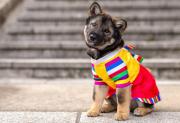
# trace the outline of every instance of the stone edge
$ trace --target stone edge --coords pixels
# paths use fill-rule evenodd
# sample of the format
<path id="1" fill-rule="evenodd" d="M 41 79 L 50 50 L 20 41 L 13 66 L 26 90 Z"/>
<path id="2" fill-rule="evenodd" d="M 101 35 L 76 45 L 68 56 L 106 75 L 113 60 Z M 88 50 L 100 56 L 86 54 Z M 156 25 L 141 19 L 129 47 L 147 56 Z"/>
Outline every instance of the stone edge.
<path id="1" fill-rule="evenodd" d="M 13 9 L 18 3 L 22 1 L 23 0 L 4 0 L 6 1 L 1 3 L 3 4 L 0 8 L 0 25 L 4 23 L 8 15 L 11 11 L 12 9 L 13 11 Z"/>

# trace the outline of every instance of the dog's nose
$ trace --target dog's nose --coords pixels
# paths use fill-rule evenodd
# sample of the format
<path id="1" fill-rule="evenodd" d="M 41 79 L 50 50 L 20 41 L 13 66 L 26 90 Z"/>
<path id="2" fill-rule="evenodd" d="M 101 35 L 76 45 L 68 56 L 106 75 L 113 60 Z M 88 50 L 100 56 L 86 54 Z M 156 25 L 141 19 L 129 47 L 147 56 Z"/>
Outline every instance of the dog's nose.
<path id="1" fill-rule="evenodd" d="M 90 35 L 90 39 L 92 42 L 96 42 L 97 40 L 97 35 L 95 33 L 91 33 Z"/>

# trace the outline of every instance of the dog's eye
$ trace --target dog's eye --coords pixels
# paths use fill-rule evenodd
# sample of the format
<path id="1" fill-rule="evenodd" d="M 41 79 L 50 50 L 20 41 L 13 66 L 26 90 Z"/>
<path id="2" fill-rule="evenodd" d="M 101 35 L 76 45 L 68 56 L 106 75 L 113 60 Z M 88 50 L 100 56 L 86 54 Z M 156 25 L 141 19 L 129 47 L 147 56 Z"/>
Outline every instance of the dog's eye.
<path id="1" fill-rule="evenodd" d="M 109 34 L 110 34 L 110 32 L 107 28 L 106 30 L 105 28 L 104 33 Z"/>
<path id="2" fill-rule="evenodd" d="M 95 23 L 91 23 L 91 26 L 95 27 L 97 24 Z"/>

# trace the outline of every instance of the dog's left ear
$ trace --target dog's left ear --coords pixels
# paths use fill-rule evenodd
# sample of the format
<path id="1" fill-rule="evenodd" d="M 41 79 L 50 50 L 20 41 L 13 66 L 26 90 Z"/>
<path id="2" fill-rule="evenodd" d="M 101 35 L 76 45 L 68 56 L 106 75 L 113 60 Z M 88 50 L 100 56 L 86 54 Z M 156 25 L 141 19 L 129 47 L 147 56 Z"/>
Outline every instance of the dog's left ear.
<path id="1" fill-rule="evenodd" d="M 127 27 L 127 21 L 123 19 L 116 19 L 115 21 L 114 19 L 115 25 L 118 29 L 120 33 L 123 33 Z"/>
<path id="2" fill-rule="evenodd" d="M 94 16 L 98 14 L 102 13 L 102 11 L 101 7 L 97 2 L 93 2 L 90 7 L 89 10 L 89 12 L 90 16 Z"/>

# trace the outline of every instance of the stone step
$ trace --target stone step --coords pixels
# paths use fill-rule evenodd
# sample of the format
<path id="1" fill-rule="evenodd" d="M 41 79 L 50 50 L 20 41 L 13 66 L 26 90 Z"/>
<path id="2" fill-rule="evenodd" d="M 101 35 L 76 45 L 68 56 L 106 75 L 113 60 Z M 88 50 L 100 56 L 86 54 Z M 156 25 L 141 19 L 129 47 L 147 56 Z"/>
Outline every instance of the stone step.
<path id="1" fill-rule="evenodd" d="M 48 27 L 55 27 L 67 26 L 71 26 L 71 27 L 75 25 L 82 29 L 83 31 L 84 23 L 85 23 L 84 20 L 82 21 L 71 21 L 73 22 L 67 21 L 69 22 L 63 21 L 31 21 L 25 22 L 27 21 L 20 22 L 18 27 L 23 26 L 28 26 L 32 27 L 36 26 L 36 27 L 45 25 Z M 35 35 L 28 35 L 28 37 L 23 35 L 18 36 L 18 35 L 11 37 L 13 41 L 14 39 L 19 40 L 56 40 L 74 40 L 72 39 L 79 40 L 85 40 L 81 32 L 81 35 L 65 35 L 55 35 L 57 36 L 49 35 L 42 35 L 41 33 L 41 36 Z M 127 30 L 129 30 L 129 27 L 134 27 L 140 29 L 140 27 L 158 27 L 160 28 L 165 26 L 170 29 L 179 25 L 180 25 L 179 21 L 163 20 L 164 21 L 157 20 L 159 21 L 138 21 L 134 20 L 136 21 L 128 21 L 128 26 Z M 134 34 L 128 35 L 127 33 L 127 37 L 125 34 L 125 38 L 128 40 L 179 40 L 179 36 L 174 34 L 168 35 L 164 34 L 158 35 L 148 33 L 149 34 L 140 35 Z M 13 25 L 9 25 L 11 26 L 8 28 L 10 30 Z"/>
<path id="2" fill-rule="evenodd" d="M 70 40 L 78 39 L 80 40 L 84 40 L 83 31 L 84 26 L 79 25 L 75 25 L 74 24 L 73 29 L 71 25 L 64 25 L 54 26 L 56 25 L 50 26 L 26 26 L 22 25 L 20 26 L 16 25 L 14 26 L 10 26 L 12 27 L 6 29 L 6 31 L 11 38 L 10 41 L 11 39 L 16 40 L 23 40 L 21 39 L 23 35 L 28 41 L 28 37 L 31 40 L 40 38 L 42 37 L 44 41 L 45 40 L 49 40 L 59 39 L 59 38 L 63 40 L 67 38 Z M 180 26 L 168 26 L 170 25 L 158 26 L 144 25 L 138 26 L 140 25 L 135 25 L 133 26 L 129 26 L 124 34 L 124 39 L 129 40 L 172 40 L 176 40 L 180 39 Z M 40 36 L 37 38 L 36 37 L 36 36 Z"/>
<path id="3" fill-rule="evenodd" d="M 37 35 L 31 34 L 33 35 L 6 35 L 6 40 L 15 41 L 58 41 L 56 40 L 60 41 L 64 41 L 69 40 L 73 42 L 74 41 L 80 41 L 84 40 L 84 36 L 82 35 Z"/>
<path id="4" fill-rule="evenodd" d="M 53 12 L 48 11 L 44 12 L 24 12 L 21 17 L 19 17 L 18 21 L 24 21 L 28 22 L 39 21 L 45 21 L 43 22 L 50 21 L 56 22 L 61 21 L 84 21 L 88 15 L 87 12 L 83 11 L 78 12 L 74 11 L 70 12 L 63 11 Z M 144 20 L 145 21 L 168 20 L 174 21 L 175 20 L 180 20 L 180 16 L 178 16 L 179 14 L 179 10 L 171 11 L 155 11 L 157 12 L 151 11 L 144 11 L 144 10 L 139 13 L 139 11 L 126 11 L 128 12 L 115 11 L 109 12 L 108 10 L 108 13 L 112 15 L 112 16 L 125 18 L 126 19 L 129 21 L 140 21 Z"/>
<path id="5" fill-rule="evenodd" d="M 99 1 L 100 5 L 102 5 L 104 9 L 113 10 L 117 10 L 121 11 L 126 10 L 124 11 L 131 10 L 147 10 L 151 9 L 152 11 L 157 10 L 171 10 L 180 9 L 180 1 L 176 0 L 172 1 L 147 1 L 137 0 L 135 1 Z M 75 0 L 77 1 L 41 1 L 32 2 L 31 4 L 27 4 L 26 6 L 28 10 L 33 11 L 50 11 L 73 10 L 75 11 L 80 10 L 84 10 L 84 11 L 88 9 L 90 4 L 93 2 L 91 1 L 79 1 Z"/>
<path id="6" fill-rule="evenodd" d="M 10 24 L 6 25 L 9 27 L 5 30 L 11 30 L 12 27 L 14 31 L 17 27 L 24 28 L 26 27 L 31 28 L 48 28 L 46 29 L 53 28 L 60 28 L 64 29 L 69 28 L 70 30 L 70 27 L 75 26 L 75 28 L 80 29 L 78 30 L 83 30 L 84 26 L 85 26 L 85 22 L 79 21 L 67 21 L 69 22 L 64 21 L 60 22 L 46 21 L 45 22 L 43 21 L 33 22 L 35 21 L 30 22 L 32 21 L 24 22 L 25 21 L 22 22 L 22 21 L 15 24 Z M 158 29 L 162 27 L 169 29 L 175 29 L 179 27 L 180 27 L 180 25 L 179 21 L 172 21 L 168 20 L 158 21 L 138 21 L 134 20 L 136 21 L 127 21 L 128 24 L 128 28 L 126 29 L 133 28 L 137 28 L 137 26 L 140 30 L 141 28 L 143 29 L 147 27 L 149 27 L 158 28 Z"/>
<path id="7" fill-rule="evenodd" d="M 0 42 L 0 53 L 1 59 L 4 58 L 16 58 L 14 59 L 24 58 L 28 59 L 35 58 L 74 58 L 88 58 L 88 57 L 85 50 L 85 42 L 81 41 L 82 42 L 78 41 L 7 41 L 3 42 Z"/>
<path id="8" fill-rule="evenodd" d="M 28 59 L 40 58 L 44 59 L 49 58 L 88 58 L 88 56 L 86 53 L 86 49 L 85 42 L 83 41 L 6 41 L 2 42 L 1 40 L 0 45 L 0 53 L 1 59 L 4 58 L 10 58 L 19 59 L 23 58 Z M 170 41 L 172 42 L 166 41 L 155 41 L 151 42 L 145 41 L 127 41 L 126 44 L 135 44 L 136 47 L 135 50 L 136 53 L 141 55 L 145 58 L 177 58 L 177 54 L 180 54 L 180 42 L 178 41 Z"/>
<path id="9" fill-rule="evenodd" d="M 36 35 L 37 34 L 42 35 L 40 34 L 49 35 L 67 35 L 65 34 L 74 35 L 82 35 L 83 33 L 84 26 L 80 25 L 75 25 L 74 24 L 73 29 L 71 25 L 65 25 L 55 26 L 57 25 L 49 26 L 28 26 L 20 25 L 22 26 L 15 25 L 13 26 L 12 26 L 8 29 L 6 29 L 8 34 L 13 35 L 29 35 L 33 34 Z M 180 25 L 178 25 L 174 27 L 168 25 L 160 26 L 147 26 L 132 25 L 134 26 L 129 26 L 126 31 L 125 34 L 160 34 L 167 34 L 165 35 L 171 34 L 169 35 L 173 34 L 176 35 L 180 34 Z"/>
<path id="10" fill-rule="evenodd" d="M 86 78 L 91 76 L 90 67 L 90 59 L 79 59 L 75 58 L 77 59 L 0 59 L 0 77 L 3 78 L 11 77 L 16 78 L 67 78 Z M 147 59 L 143 62 L 145 66 L 151 69 L 156 78 L 161 79 L 180 79 L 180 59 Z"/>
<path id="11" fill-rule="evenodd" d="M 45 41 L 43 40 L 50 41 L 64 41 L 69 40 L 73 42 L 74 41 L 81 41 L 83 40 L 84 42 L 84 38 L 83 34 L 79 35 L 73 35 L 69 34 L 63 35 L 53 34 L 49 35 L 43 34 L 40 35 L 28 34 L 29 35 L 25 34 L 21 35 L 23 34 L 19 35 L 7 35 L 6 38 L 7 40 L 16 41 L 22 41 L 24 40 L 33 41 L 31 40 L 36 41 Z M 180 39 L 179 35 L 173 35 L 175 34 L 170 35 L 164 34 L 158 35 L 160 34 L 145 34 L 141 35 L 141 34 L 139 35 L 135 34 L 127 35 L 129 34 L 124 34 L 123 37 L 123 39 L 127 40 L 131 40 L 148 41 L 161 40 L 163 41 L 178 40 Z"/>
<path id="12" fill-rule="evenodd" d="M 66 21 L 68 22 L 64 21 L 55 22 L 51 21 L 37 21 L 29 22 L 31 21 L 26 22 L 23 21 L 16 23 L 20 25 L 19 26 L 23 25 L 24 26 L 45 26 L 43 25 L 50 26 L 61 26 L 65 25 L 74 26 L 74 25 L 81 26 L 83 27 L 85 24 L 85 22 L 83 21 Z M 166 25 L 174 27 L 175 26 L 180 25 L 179 21 L 174 20 L 174 21 L 169 20 L 165 20 L 159 21 L 160 20 L 154 21 L 138 21 L 134 20 L 136 21 L 128 21 L 128 27 L 131 26 L 136 26 L 134 25 L 139 26 L 162 26 Z M 11 25 L 7 25 L 11 27 L 12 26 L 13 26 L 13 24 Z"/>

